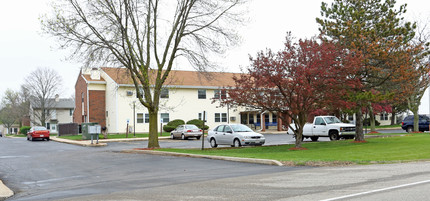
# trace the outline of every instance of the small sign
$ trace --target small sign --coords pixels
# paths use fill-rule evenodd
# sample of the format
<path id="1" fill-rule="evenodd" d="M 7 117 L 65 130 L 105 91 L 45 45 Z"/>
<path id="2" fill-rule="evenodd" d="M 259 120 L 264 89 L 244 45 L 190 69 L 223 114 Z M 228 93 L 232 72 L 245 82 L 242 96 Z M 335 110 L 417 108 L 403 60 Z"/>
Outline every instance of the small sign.
<path id="1" fill-rule="evenodd" d="M 128 125 L 130 120 L 128 119 L 127 119 L 127 123 Z"/>
<path id="2" fill-rule="evenodd" d="M 163 123 L 163 119 L 161 117 L 160 122 L 161 123 Z"/>

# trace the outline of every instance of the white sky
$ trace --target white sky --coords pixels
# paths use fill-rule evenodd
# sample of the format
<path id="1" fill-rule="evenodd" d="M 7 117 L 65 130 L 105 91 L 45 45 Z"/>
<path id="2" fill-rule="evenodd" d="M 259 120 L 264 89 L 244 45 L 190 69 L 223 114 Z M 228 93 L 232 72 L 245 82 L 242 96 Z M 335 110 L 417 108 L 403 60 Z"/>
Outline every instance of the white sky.
<path id="1" fill-rule="evenodd" d="M 0 81 L 0 98 L 7 88 L 18 90 L 28 75 L 39 67 L 47 67 L 55 69 L 63 78 L 63 91 L 59 96 L 64 97 L 70 97 L 74 92 L 74 87 L 80 68 L 83 64 L 75 61 L 71 62 L 65 60 L 68 50 L 56 50 L 56 40 L 40 34 L 39 16 L 49 11 L 48 0 L 1 0 L 0 5 L 0 64 L 1 68 Z M 315 17 L 320 17 L 320 9 L 321 1 L 317 0 L 252 0 L 249 4 L 250 23 L 241 29 L 240 33 L 243 41 L 241 45 L 230 50 L 220 63 L 224 64 L 226 71 L 239 72 L 239 66 L 245 67 L 249 65 L 248 55 L 255 56 L 256 52 L 268 48 L 277 50 L 282 48 L 286 32 L 291 31 L 296 38 L 306 38 L 318 34 L 318 27 L 315 21 Z M 398 5 L 408 2 L 408 12 L 406 17 L 411 20 L 430 20 L 430 0 L 398 0 Z M 332 0 L 323 0 L 328 3 Z"/>

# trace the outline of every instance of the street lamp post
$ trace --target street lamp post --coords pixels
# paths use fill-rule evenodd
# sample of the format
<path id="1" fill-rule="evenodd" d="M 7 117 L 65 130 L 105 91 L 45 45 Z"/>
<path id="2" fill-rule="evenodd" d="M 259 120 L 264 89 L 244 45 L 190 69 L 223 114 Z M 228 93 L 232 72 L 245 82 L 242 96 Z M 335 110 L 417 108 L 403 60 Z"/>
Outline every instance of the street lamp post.
<path id="1" fill-rule="evenodd" d="M 134 138 L 136 136 L 135 133 L 135 124 L 136 126 L 135 121 L 135 116 L 136 118 L 135 111 L 135 105 L 136 101 L 133 101 L 133 130 Z"/>

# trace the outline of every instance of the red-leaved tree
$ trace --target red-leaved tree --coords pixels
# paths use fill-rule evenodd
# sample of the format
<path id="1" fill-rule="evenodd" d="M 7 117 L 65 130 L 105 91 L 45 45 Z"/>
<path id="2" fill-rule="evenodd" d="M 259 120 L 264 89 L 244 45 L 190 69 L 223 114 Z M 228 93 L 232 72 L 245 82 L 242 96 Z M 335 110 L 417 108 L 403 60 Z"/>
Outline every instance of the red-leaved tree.
<path id="1" fill-rule="evenodd" d="M 269 50 L 265 53 L 259 52 L 256 58 L 250 58 L 251 63 L 246 72 L 239 77 L 235 77 L 235 86 L 228 87 L 229 97 L 221 102 L 227 104 L 252 108 L 286 114 L 279 117 L 286 123 L 288 117 L 295 122 L 289 125 L 296 137 L 295 148 L 301 148 L 303 128 L 308 119 L 308 115 L 314 112 L 326 109 L 331 109 L 328 107 L 345 107 L 352 106 L 346 97 L 348 89 L 354 86 L 360 85 L 360 82 L 353 76 L 359 67 L 359 54 L 345 50 L 333 43 L 321 41 L 314 38 L 309 40 L 299 40 L 296 44 L 292 39 L 291 34 L 287 34 L 286 40 L 284 49 L 276 53 Z"/>

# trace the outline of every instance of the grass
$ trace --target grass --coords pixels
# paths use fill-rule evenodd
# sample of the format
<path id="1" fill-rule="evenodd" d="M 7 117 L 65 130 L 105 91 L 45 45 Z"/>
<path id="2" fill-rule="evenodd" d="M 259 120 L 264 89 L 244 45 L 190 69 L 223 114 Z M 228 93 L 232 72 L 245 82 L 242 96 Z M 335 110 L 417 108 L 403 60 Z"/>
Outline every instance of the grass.
<path id="1" fill-rule="evenodd" d="M 352 140 L 343 140 L 339 141 L 303 143 L 302 146 L 308 149 L 298 151 L 288 150 L 295 145 L 268 146 L 243 148 L 232 148 L 210 149 L 201 150 L 195 149 L 157 149 L 163 151 L 197 154 L 250 158 L 269 159 L 292 162 L 297 165 L 303 164 L 323 162 L 340 162 L 360 164 L 381 163 L 389 163 L 409 161 L 420 160 L 430 160 L 430 134 L 414 134 L 412 135 L 381 138 L 368 138 L 366 143 L 352 143 Z"/>
<path id="2" fill-rule="evenodd" d="M 6 134 L 6 136 L 15 137 L 27 137 L 27 135 L 25 134 Z"/>
<path id="3" fill-rule="evenodd" d="M 115 139 L 126 138 L 126 134 L 108 134 L 107 137 L 107 139 Z M 128 136 L 128 138 L 141 138 L 148 137 L 149 134 L 147 133 L 136 133 L 136 136 L 134 137 L 133 133 L 129 133 Z M 72 140 L 82 140 L 82 135 L 75 135 L 73 136 L 60 136 L 59 138 L 67 139 Z M 170 133 L 164 132 L 163 131 L 162 136 L 170 136 Z M 104 139 L 104 137 L 101 133 L 99 136 L 99 139 Z"/>
<path id="4" fill-rule="evenodd" d="M 401 124 L 398 124 L 394 125 L 389 125 L 375 126 L 376 129 L 387 128 L 397 128 L 401 129 Z M 370 126 L 367 127 L 370 128 Z"/>

